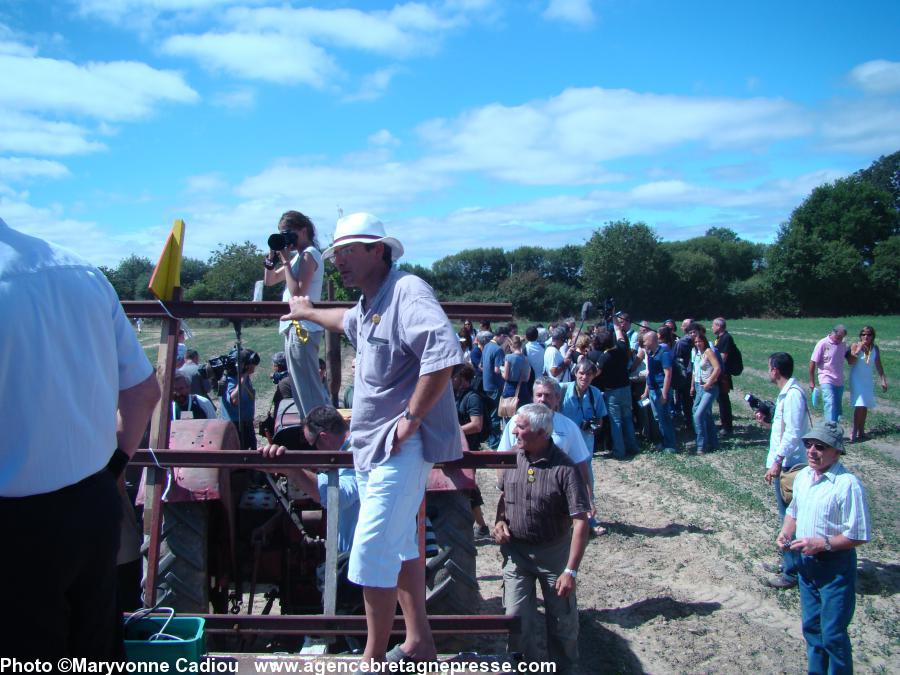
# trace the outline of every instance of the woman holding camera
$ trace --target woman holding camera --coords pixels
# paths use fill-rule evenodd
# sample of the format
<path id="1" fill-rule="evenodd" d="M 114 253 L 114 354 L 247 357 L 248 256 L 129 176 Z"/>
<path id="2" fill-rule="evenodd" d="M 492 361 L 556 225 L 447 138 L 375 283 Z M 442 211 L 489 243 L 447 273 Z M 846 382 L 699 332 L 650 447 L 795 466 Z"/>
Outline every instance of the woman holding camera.
<path id="1" fill-rule="evenodd" d="M 595 444 L 595 435 L 602 427 L 603 419 L 607 414 L 606 404 L 601 391 L 590 384 L 597 374 L 597 368 L 593 361 L 586 356 L 582 356 L 575 365 L 575 381 L 562 384 L 562 397 L 559 412 L 578 425 L 588 451 L 593 455 Z M 594 514 L 591 513 L 589 525 L 594 536 L 605 534 L 606 530 L 596 522 Z M 594 478 L 592 464 L 589 458 L 587 463 L 590 483 L 589 492 L 594 495 Z"/>
<path id="2" fill-rule="evenodd" d="M 722 371 L 718 356 L 711 347 L 704 331 L 698 329 L 694 338 L 694 348 L 692 354 L 692 366 L 693 378 L 690 392 L 693 399 L 693 422 L 696 435 L 697 455 L 718 448 L 718 438 L 712 416 L 712 405 L 718 398 L 719 388 L 717 384 Z"/>
<path id="3" fill-rule="evenodd" d="M 285 282 L 285 287 L 282 298 L 286 302 L 293 296 L 306 296 L 314 303 L 321 300 L 324 271 L 324 265 L 316 237 L 315 227 L 308 217 L 298 211 L 287 211 L 282 215 L 278 225 L 278 232 L 269 237 L 270 252 L 264 261 L 265 268 L 264 281 L 267 286 Z M 284 337 L 285 345 L 284 349 L 293 386 L 294 399 L 303 418 L 316 406 L 329 404 L 319 378 L 318 360 L 323 327 L 310 321 L 280 321 L 278 330 Z"/>

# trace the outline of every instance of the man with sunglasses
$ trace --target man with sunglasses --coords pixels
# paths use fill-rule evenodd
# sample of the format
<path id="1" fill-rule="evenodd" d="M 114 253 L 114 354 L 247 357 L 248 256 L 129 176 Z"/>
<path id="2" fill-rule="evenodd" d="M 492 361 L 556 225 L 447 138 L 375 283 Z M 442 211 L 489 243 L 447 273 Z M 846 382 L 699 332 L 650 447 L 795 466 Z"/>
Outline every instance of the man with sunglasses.
<path id="1" fill-rule="evenodd" d="M 777 546 L 800 553 L 799 572 L 802 626 L 807 645 L 808 669 L 810 673 L 852 673 L 852 651 L 847 629 L 854 613 L 857 560 L 855 548 L 870 539 L 870 521 L 863 487 L 859 480 L 842 465 L 838 458 L 844 451 L 842 427 L 833 422 L 824 421 L 817 424 L 803 436 L 808 466 L 800 472 L 795 481 L 793 499 L 788 508 L 783 527 L 776 540 Z"/>

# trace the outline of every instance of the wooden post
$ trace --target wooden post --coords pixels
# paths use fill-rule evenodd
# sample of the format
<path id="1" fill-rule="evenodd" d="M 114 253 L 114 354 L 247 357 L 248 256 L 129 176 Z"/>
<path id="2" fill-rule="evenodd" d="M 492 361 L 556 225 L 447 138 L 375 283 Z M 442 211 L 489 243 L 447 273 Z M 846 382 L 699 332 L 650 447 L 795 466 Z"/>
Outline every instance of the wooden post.
<path id="1" fill-rule="evenodd" d="M 169 442 L 171 415 L 172 385 L 175 368 L 180 320 L 167 317 L 161 321 L 157 367 L 157 376 L 160 383 L 161 397 L 153 413 L 150 432 L 149 445 L 153 450 L 169 448 Z M 162 495 L 166 482 L 166 471 L 157 467 L 148 467 L 145 489 L 144 526 L 144 538 L 149 538 L 146 576 L 145 581 L 145 606 L 152 607 L 156 604 L 156 592 L 162 519 Z M 176 287 L 173 296 L 174 301 L 181 301 L 181 289 Z"/>
<path id="2" fill-rule="evenodd" d="M 341 379 L 341 338 L 340 334 L 325 331 L 326 356 L 326 375 L 328 383 L 328 390 L 332 397 L 331 403 L 336 407 L 340 407 L 339 402 Z M 330 302 L 334 300 L 334 283 L 329 279 L 327 287 L 327 298 Z"/>

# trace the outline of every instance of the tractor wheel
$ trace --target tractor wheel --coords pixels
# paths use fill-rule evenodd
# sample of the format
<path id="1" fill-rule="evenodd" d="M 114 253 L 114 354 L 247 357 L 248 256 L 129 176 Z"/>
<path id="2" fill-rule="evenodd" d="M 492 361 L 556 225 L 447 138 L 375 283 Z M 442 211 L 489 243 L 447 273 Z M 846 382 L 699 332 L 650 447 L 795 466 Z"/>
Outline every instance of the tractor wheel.
<path id="1" fill-rule="evenodd" d="M 210 502 L 177 502 L 163 504 L 163 519 L 157 580 L 157 601 L 163 606 L 172 608 L 181 613 L 209 613 L 209 526 Z M 146 536 L 142 550 L 145 557 L 144 567 L 146 576 L 146 558 L 149 540 Z"/>
<path id="2" fill-rule="evenodd" d="M 478 612 L 480 600 L 476 571 L 476 548 L 474 544 L 473 524 L 474 520 L 468 494 L 460 491 L 440 491 L 426 493 L 426 513 L 432 524 L 439 550 L 439 554 L 426 561 L 426 577 L 427 587 L 426 602 L 428 612 L 434 614 L 472 614 Z"/>

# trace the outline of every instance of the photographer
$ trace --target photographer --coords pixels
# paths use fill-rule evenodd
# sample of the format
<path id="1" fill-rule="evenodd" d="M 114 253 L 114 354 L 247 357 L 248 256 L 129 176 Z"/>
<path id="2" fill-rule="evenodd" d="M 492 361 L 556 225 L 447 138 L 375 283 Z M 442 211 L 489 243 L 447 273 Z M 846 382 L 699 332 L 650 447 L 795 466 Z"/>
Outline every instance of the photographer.
<path id="1" fill-rule="evenodd" d="M 238 432 L 242 449 L 257 449 L 256 435 L 254 427 L 255 403 L 256 393 L 251 381 L 251 377 L 259 363 L 259 355 L 251 350 L 242 350 L 240 356 L 240 387 L 238 386 L 237 359 L 226 369 L 225 384 L 225 390 L 222 400 L 221 413 L 222 419 L 230 421 L 234 424 Z"/>
<path id="2" fill-rule="evenodd" d="M 617 332 L 620 339 L 615 339 L 609 329 L 602 327 L 597 331 L 589 357 L 597 365 L 598 374 L 594 381 L 603 393 L 609 419 L 609 426 L 613 455 L 617 459 L 625 459 L 627 453 L 637 453 L 637 443 L 634 430 L 631 388 L 628 371 L 629 349 L 622 329 L 617 326 Z"/>
<path id="3" fill-rule="evenodd" d="M 807 463 L 802 437 L 810 428 L 811 419 L 804 390 L 793 377 L 794 361 L 789 353 L 780 352 L 770 355 L 768 362 L 768 373 L 770 381 L 780 388 L 771 422 L 766 420 L 764 411 L 757 409 L 755 416 L 760 425 L 771 428 L 769 450 L 766 463 L 765 481 L 773 486 L 780 519 L 782 523 L 790 498 L 786 502 L 782 490 L 782 474 L 797 470 Z M 762 569 L 775 575 L 767 580 L 768 585 L 780 589 L 791 588 L 797 584 L 797 568 L 799 561 L 799 553 L 787 549 L 783 554 L 783 562 L 775 564 L 762 563 Z"/>
<path id="4" fill-rule="evenodd" d="M 264 262 L 265 266 L 264 283 L 269 286 L 284 282 L 285 286 L 282 298 L 285 302 L 296 296 L 306 296 L 314 303 L 321 300 L 324 267 L 316 238 L 315 226 L 308 217 L 296 211 L 287 211 L 282 215 L 278 225 L 278 233 L 269 237 L 270 251 Z M 286 356 L 293 387 L 294 399 L 302 416 L 306 416 L 312 408 L 328 403 L 319 376 L 318 366 L 319 348 L 323 332 L 321 325 L 308 320 L 296 321 L 283 321 L 279 322 L 279 332 L 284 335 Z"/>

